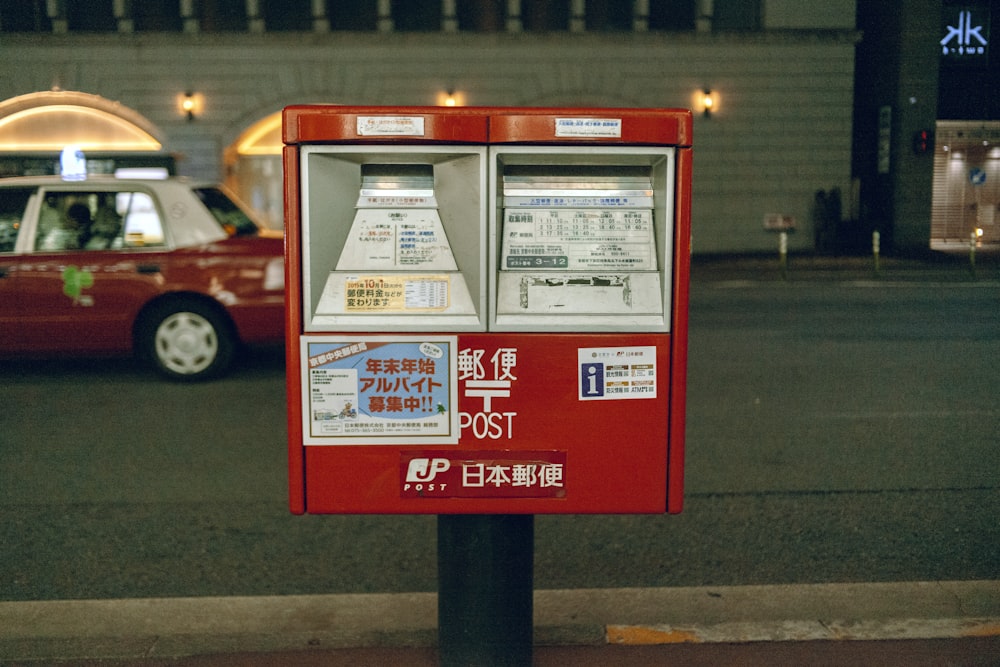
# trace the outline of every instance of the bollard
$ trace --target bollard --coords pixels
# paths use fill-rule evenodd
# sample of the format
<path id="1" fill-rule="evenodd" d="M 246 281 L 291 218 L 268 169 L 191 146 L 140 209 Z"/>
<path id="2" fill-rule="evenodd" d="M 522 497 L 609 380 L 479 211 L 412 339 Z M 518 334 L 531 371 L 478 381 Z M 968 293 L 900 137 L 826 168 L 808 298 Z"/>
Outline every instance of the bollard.
<path id="1" fill-rule="evenodd" d="M 779 235 L 779 254 L 782 279 L 787 279 L 787 253 L 788 235 L 786 231 L 781 231 Z"/>
<path id="2" fill-rule="evenodd" d="M 874 272 L 877 277 L 880 272 L 880 231 L 874 230 L 872 236 L 872 248 L 874 263 Z"/>
<path id="3" fill-rule="evenodd" d="M 974 280 L 976 276 L 976 248 L 978 237 L 977 232 L 973 231 L 970 236 L 969 258 L 970 264 L 970 274 Z"/>

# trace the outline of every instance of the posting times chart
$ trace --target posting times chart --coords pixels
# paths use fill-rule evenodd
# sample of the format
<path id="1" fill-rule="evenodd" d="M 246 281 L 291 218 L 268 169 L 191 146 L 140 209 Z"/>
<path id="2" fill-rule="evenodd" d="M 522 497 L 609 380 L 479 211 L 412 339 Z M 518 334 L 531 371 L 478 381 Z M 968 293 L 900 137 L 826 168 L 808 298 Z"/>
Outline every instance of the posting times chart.
<path id="1" fill-rule="evenodd" d="M 656 270 L 652 217 L 650 210 L 567 209 L 514 209 L 506 209 L 504 229 L 503 269 L 614 270 Z"/>

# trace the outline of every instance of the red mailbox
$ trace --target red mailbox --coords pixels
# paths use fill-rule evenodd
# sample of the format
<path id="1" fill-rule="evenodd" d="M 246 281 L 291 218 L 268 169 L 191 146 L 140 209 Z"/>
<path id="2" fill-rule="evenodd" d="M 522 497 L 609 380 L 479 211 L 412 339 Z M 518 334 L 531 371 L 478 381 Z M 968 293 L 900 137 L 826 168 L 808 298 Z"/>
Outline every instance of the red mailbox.
<path id="1" fill-rule="evenodd" d="M 682 506 L 690 243 L 691 115 L 686 110 L 293 106 L 284 110 L 290 505 L 294 513 L 503 514 L 680 512 Z"/>

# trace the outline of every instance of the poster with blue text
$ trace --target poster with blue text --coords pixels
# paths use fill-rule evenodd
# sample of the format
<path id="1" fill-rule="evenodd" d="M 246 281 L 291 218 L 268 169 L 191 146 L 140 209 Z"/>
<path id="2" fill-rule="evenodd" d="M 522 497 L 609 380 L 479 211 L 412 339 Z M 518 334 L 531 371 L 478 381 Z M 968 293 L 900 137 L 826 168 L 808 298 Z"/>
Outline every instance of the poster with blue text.
<path id="1" fill-rule="evenodd" d="M 457 384 L 455 380 L 457 338 L 453 336 L 377 336 L 354 338 L 309 336 L 302 338 L 303 386 L 304 445 L 430 444 L 457 444 L 459 435 L 457 400 Z"/>

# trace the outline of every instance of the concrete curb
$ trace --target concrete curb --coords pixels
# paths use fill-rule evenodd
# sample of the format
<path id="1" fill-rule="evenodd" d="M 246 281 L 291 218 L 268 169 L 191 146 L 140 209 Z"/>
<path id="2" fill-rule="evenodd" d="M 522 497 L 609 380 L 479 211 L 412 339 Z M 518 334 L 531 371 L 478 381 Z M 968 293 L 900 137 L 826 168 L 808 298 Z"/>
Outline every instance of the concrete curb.
<path id="1" fill-rule="evenodd" d="M 536 590 L 534 616 L 536 645 L 657 644 L 691 642 L 918 639 L 1000 636 L 1000 581 L 976 581 L 559 590 Z M 8 602 L 0 603 L 0 659 L 13 660 L 175 657 L 221 653 L 343 648 L 435 646 L 436 642 L 437 594 L 430 593 L 250 597 L 169 598 Z"/>

